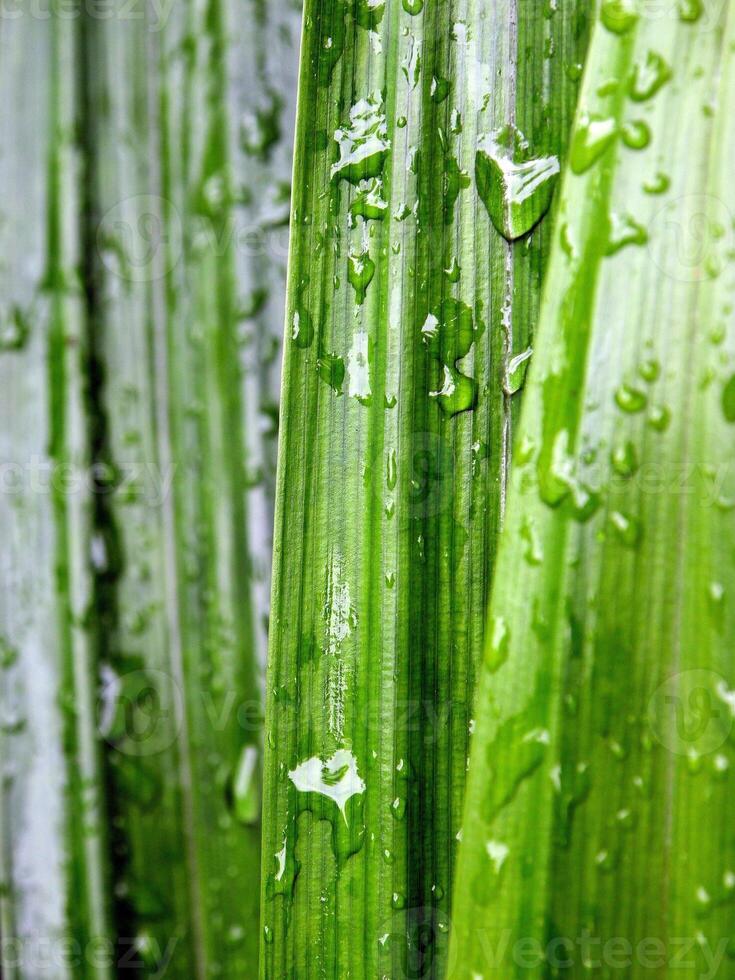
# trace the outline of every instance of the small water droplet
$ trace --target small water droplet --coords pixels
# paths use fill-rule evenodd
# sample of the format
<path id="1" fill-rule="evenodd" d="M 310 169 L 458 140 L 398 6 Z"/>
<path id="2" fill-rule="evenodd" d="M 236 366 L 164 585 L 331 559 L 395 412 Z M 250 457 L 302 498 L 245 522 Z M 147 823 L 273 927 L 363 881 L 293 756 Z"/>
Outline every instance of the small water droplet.
<path id="1" fill-rule="evenodd" d="M 450 82 L 446 79 L 435 76 L 432 79 L 430 90 L 430 95 L 433 102 L 439 104 L 445 101 L 449 94 L 450 88 Z"/>
<path id="2" fill-rule="evenodd" d="M 610 217 L 610 229 L 608 243 L 605 254 L 610 257 L 625 247 L 631 245 L 639 246 L 645 244 L 648 240 L 647 230 L 630 215 L 613 213 Z"/>
<path id="3" fill-rule="evenodd" d="M 492 864 L 495 875 L 499 875 L 507 859 L 511 849 L 504 843 L 494 840 L 488 840 L 485 846 L 486 852 Z"/>
<path id="4" fill-rule="evenodd" d="M 626 413 L 634 414 L 642 411 L 646 408 L 648 400 L 645 393 L 627 384 L 623 384 L 617 390 L 615 394 L 615 400 L 619 408 Z"/>
<path id="5" fill-rule="evenodd" d="M 403 0 L 403 9 L 409 14 L 414 16 L 420 14 L 423 9 L 424 4 L 424 0 Z"/>
<path id="6" fill-rule="evenodd" d="M 611 463 L 615 472 L 624 477 L 632 476 L 639 469 L 639 464 L 638 455 L 634 444 L 628 440 L 613 449 L 611 455 Z"/>
<path id="7" fill-rule="evenodd" d="M 492 673 L 499 669 L 507 659 L 509 650 L 510 638 L 510 634 L 507 622 L 502 616 L 494 616 L 492 620 L 489 648 L 487 662 L 489 671 Z"/>
<path id="8" fill-rule="evenodd" d="M 735 423 L 735 375 L 733 375 L 726 384 L 723 390 L 722 399 L 722 406 L 724 417 L 728 423 Z"/>
<path id="9" fill-rule="evenodd" d="M 649 427 L 659 432 L 663 432 L 667 430 L 671 421 L 671 413 L 667 406 L 653 406 L 650 411 L 647 420 Z"/>
<path id="10" fill-rule="evenodd" d="M 703 0 L 679 0 L 678 9 L 680 20 L 689 23 L 695 23 L 700 19 L 704 11 L 704 7 Z"/>
<path id="11" fill-rule="evenodd" d="M 625 145 L 630 149 L 641 150 L 645 149 L 651 142 L 651 132 L 650 128 L 646 122 L 642 120 L 633 120 L 624 124 L 621 130 L 621 137 Z"/>
<path id="12" fill-rule="evenodd" d="M 665 193 L 671 185 L 671 181 L 668 175 L 659 171 L 649 180 L 644 183 L 643 188 L 646 193 L 652 195 L 659 195 Z"/>
<path id="13" fill-rule="evenodd" d="M 526 377 L 531 358 L 533 354 L 533 348 L 529 348 L 513 357 L 507 362 L 503 386 L 506 394 L 511 396 L 521 390 L 525 382 Z"/>
<path id="14" fill-rule="evenodd" d="M 639 17 L 635 0 L 603 0 L 600 14 L 602 22 L 607 29 L 616 34 L 624 34 L 630 31 L 638 21 Z"/>
<path id="15" fill-rule="evenodd" d="M 369 255 L 369 250 L 366 245 L 360 252 L 351 252 L 348 261 L 348 280 L 355 291 L 357 303 L 361 305 L 365 299 L 368 288 L 373 279 L 375 272 L 375 264 Z"/>
<path id="16" fill-rule="evenodd" d="M 630 81 L 628 94 L 632 100 L 639 102 L 646 101 L 654 96 L 672 77 L 671 68 L 662 56 L 656 52 L 649 50 L 644 61 L 639 62 L 634 69 Z"/>
<path id="17" fill-rule="evenodd" d="M 0 320 L 0 352 L 16 352 L 21 350 L 26 346 L 30 333 L 30 319 L 18 306 L 13 306 L 5 317 Z"/>
<path id="18" fill-rule="evenodd" d="M 627 547 L 636 547 L 640 540 L 641 534 L 641 526 L 637 519 L 618 511 L 612 511 L 609 517 L 610 524 L 619 540 Z"/>
<path id="19" fill-rule="evenodd" d="M 344 360 L 340 357 L 334 354 L 323 352 L 318 356 L 316 366 L 319 377 L 338 393 L 341 393 L 345 375 L 345 367 Z"/>
<path id="20" fill-rule="evenodd" d="M 241 753 L 232 782 L 232 801 L 234 813 L 239 822 L 244 825 L 253 825 L 259 820 L 261 802 L 258 775 L 259 752 L 255 746 L 245 746 Z"/>
<path id="21" fill-rule="evenodd" d="M 592 167 L 612 144 L 617 134 L 617 127 L 614 119 L 582 113 L 580 117 L 572 139 L 570 151 L 570 167 L 575 174 L 580 175 Z"/>

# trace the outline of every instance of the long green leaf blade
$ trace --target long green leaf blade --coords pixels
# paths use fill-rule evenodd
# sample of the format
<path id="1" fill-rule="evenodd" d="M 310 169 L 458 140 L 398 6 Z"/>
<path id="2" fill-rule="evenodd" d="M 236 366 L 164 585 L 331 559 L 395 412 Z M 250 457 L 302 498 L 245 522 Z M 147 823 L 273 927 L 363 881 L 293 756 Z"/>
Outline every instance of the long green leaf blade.
<path id="1" fill-rule="evenodd" d="M 73 19 L 35 18 L 25 4 L 0 30 L 0 70 L 4 92 L 24 93 L 23 99 L 5 99 L 2 111 L 4 142 L 0 171 L 4 193 L 2 224 L 2 320 L 0 326 L 0 377 L 2 381 L 2 469 L 9 479 L 0 495 L 2 551 L 0 602 L 0 686 L 2 791 L 0 795 L 0 927 L 3 976 L 10 980 L 66 980 L 72 976 L 104 980 L 111 976 L 109 909 L 103 783 L 96 727 L 96 687 L 88 610 L 92 588 L 88 559 L 91 544 L 90 455 L 85 414 L 86 333 L 82 290 L 79 281 L 80 244 L 77 224 L 81 172 L 74 138 L 77 100 L 74 67 L 79 56 Z M 102 955 L 86 955 L 102 947 Z"/>
<path id="2" fill-rule="evenodd" d="M 594 34 L 551 261 L 491 608 L 490 635 L 479 693 L 455 905 L 452 975 L 461 978 L 547 977 L 563 960 L 570 975 L 666 976 L 683 963 L 683 976 L 727 975 L 733 928 L 733 665 L 732 470 L 733 372 L 732 297 L 735 3 L 681 3 L 658 13 L 634 4 L 606 2 Z"/>
<path id="3" fill-rule="evenodd" d="M 264 976 L 440 976 L 445 959 L 450 887 L 463 795 L 475 665 L 482 642 L 489 570 L 503 505 L 515 400 L 527 363 L 548 234 L 544 222 L 569 125 L 587 24 L 583 4 L 492 3 L 343 2 L 306 3 L 299 101 L 279 477 L 268 703 L 264 844 Z"/>

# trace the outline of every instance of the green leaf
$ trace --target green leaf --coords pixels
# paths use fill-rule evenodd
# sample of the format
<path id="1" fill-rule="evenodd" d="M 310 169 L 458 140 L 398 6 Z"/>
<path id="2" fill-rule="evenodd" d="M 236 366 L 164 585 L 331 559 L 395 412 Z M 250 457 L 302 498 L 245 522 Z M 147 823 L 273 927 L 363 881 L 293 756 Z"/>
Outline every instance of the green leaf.
<path id="1" fill-rule="evenodd" d="M 551 203 L 552 160 L 562 159 L 586 37 L 586 4 L 519 4 L 479 4 L 310 2 L 306 4 L 299 101 L 276 527 L 274 593 L 269 674 L 264 836 L 263 965 L 265 976 L 439 976 L 445 964 L 453 861 L 463 796 L 475 666 L 483 632 L 489 575 L 503 505 L 513 423 L 535 316 L 550 226 L 538 223 Z M 492 140 L 497 172 L 485 173 L 477 152 Z"/>
<path id="2" fill-rule="evenodd" d="M 97 742 L 94 644 L 87 617 L 92 585 L 87 562 L 92 538 L 89 447 L 85 417 L 85 325 L 82 290 L 76 274 L 81 256 L 77 225 L 80 204 L 79 161 L 74 139 L 77 49 L 71 20 L 33 18 L 24 8 L 3 24 L 0 34 L 0 78 L 4 92 L 24 93 L 22 99 L 5 99 L 0 110 L 5 149 L 0 160 L 3 197 L 1 225 L 0 312 L 0 463 L 4 480 L 0 497 L 0 766 L 0 934 L 2 938 L 2 975 L 9 980 L 35 980 L 50 962 L 45 976 L 60 980 L 77 977 L 105 980 L 113 975 L 106 957 L 82 958 L 76 967 L 64 953 L 72 937 L 82 951 L 111 941 L 102 766 Z"/>
<path id="3" fill-rule="evenodd" d="M 297 10 L 248 2 L 247 10 L 214 0 L 197 11 L 175 6 L 161 12 L 162 22 L 119 16 L 85 21 L 85 147 L 89 159 L 87 215 L 98 216 L 88 242 L 92 352 L 95 458 L 114 476 L 111 491 L 97 499 L 96 518 L 104 553 L 97 571 L 95 604 L 101 625 L 100 657 L 105 710 L 102 728 L 110 771 L 110 820 L 114 829 L 116 925 L 120 935 L 136 936 L 145 975 L 245 977 L 258 974 L 262 697 L 275 460 L 274 419 L 278 378 L 278 336 L 282 331 L 286 254 L 281 226 L 288 213 L 289 71 L 273 72 L 275 62 L 295 61 Z"/>
<path id="4" fill-rule="evenodd" d="M 455 978 L 547 977 L 565 961 L 570 974 L 618 972 L 634 978 L 674 971 L 683 954 L 692 976 L 728 970 L 735 913 L 732 776 L 734 723 L 732 509 L 735 504 L 730 401 L 735 349 L 732 314 L 735 3 L 701 5 L 701 17 L 643 14 L 632 23 L 606 18 L 595 29 L 573 146 L 580 149 L 564 184 L 496 575 L 486 656 L 475 709 L 476 721 L 455 900 L 452 963 Z M 641 148 L 619 137 L 643 119 L 652 139 Z M 605 4 L 619 16 L 629 5 Z"/>

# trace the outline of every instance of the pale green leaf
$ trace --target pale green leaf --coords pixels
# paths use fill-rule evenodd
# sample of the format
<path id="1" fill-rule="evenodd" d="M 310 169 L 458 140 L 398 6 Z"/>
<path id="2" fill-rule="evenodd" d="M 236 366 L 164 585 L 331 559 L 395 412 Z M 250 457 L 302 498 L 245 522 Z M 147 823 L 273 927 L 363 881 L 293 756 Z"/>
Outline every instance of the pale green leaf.
<path id="1" fill-rule="evenodd" d="M 735 346 L 732 311 L 735 6 L 732 2 L 649 6 L 608 1 L 594 35 L 559 214 L 494 586 L 486 657 L 479 692 L 454 913 L 453 976 L 462 980 L 560 975 L 668 976 L 684 963 L 684 976 L 727 976 L 731 966 L 735 903 L 732 782 L 735 678 L 731 645 L 734 617 L 732 398 Z"/>
<path id="2" fill-rule="evenodd" d="M 310 2 L 305 10 L 295 169 L 269 676 L 264 837 L 263 966 L 265 977 L 440 976 L 445 965 L 452 869 L 461 817 L 475 665 L 482 640 L 489 575 L 503 506 L 515 405 L 528 356 L 550 226 L 536 224 L 549 208 L 571 118 L 586 36 L 586 5 L 528 3 Z"/>

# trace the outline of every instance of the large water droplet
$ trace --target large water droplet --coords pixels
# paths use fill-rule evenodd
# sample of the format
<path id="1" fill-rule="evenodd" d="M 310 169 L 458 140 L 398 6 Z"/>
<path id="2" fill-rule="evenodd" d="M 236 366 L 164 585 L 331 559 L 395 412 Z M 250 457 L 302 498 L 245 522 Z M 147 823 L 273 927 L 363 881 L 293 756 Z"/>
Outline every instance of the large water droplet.
<path id="1" fill-rule="evenodd" d="M 387 135 L 386 119 L 382 98 L 376 94 L 357 102 L 350 111 L 350 124 L 348 128 L 336 130 L 335 139 L 339 147 L 340 159 L 332 166 L 331 173 L 333 179 L 344 179 L 355 185 L 365 179 L 377 177 L 381 174 L 391 145 Z"/>
<path id="2" fill-rule="evenodd" d="M 346 807 L 347 803 L 352 797 L 363 794 L 366 789 L 366 784 L 359 774 L 355 756 L 348 749 L 339 749 L 326 762 L 315 756 L 305 761 L 289 772 L 289 778 L 298 791 L 304 793 L 314 793 L 333 801 L 347 824 Z"/>
<path id="3" fill-rule="evenodd" d="M 355 17 L 357 24 L 367 30 L 373 31 L 377 29 L 383 17 L 385 10 L 385 0 L 356 0 L 355 5 Z"/>
<path id="4" fill-rule="evenodd" d="M 509 240 L 514 240 L 529 232 L 549 209 L 555 184 L 560 170 L 559 159 L 555 156 L 533 157 L 527 142 L 520 132 L 511 126 L 480 139 L 476 156 L 476 174 L 478 191 L 497 230 Z"/>
<path id="5" fill-rule="evenodd" d="M 437 399 L 443 411 L 450 416 L 474 408 L 477 396 L 477 382 L 463 373 L 457 366 L 457 362 L 468 354 L 475 338 L 473 311 L 464 302 L 447 297 L 434 314 L 429 314 L 422 328 L 422 334 L 430 353 L 438 360 L 442 368 L 442 387 L 429 394 Z"/>

